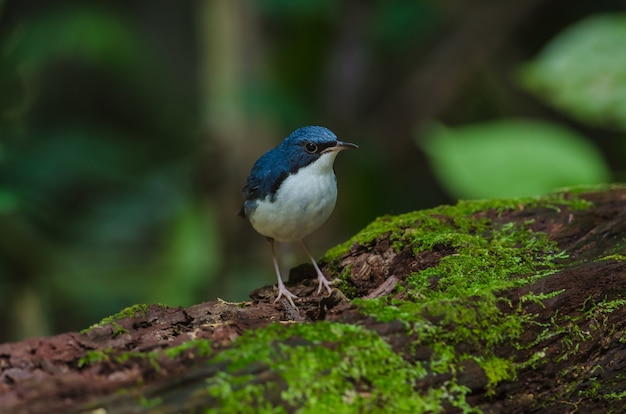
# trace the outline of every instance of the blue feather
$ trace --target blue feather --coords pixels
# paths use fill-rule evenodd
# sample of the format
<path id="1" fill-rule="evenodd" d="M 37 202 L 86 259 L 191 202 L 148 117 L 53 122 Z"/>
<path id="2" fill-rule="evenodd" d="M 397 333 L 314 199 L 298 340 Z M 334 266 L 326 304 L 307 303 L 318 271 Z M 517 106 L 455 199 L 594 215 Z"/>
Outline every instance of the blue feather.
<path id="1" fill-rule="evenodd" d="M 294 174 L 301 168 L 310 164 L 319 158 L 321 151 L 336 144 L 337 138 L 333 132 L 321 126 L 307 126 L 298 129 L 291 133 L 282 143 L 259 158 L 252 168 L 242 192 L 244 203 L 239 213 L 242 217 L 247 217 L 256 207 L 258 200 L 264 200 L 269 194 L 271 201 L 274 201 L 274 196 L 282 183 L 290 174 Z M 317 147 L 315 152 L 309 152 L 304 149 L 307 144 L 313 144 Z"/>

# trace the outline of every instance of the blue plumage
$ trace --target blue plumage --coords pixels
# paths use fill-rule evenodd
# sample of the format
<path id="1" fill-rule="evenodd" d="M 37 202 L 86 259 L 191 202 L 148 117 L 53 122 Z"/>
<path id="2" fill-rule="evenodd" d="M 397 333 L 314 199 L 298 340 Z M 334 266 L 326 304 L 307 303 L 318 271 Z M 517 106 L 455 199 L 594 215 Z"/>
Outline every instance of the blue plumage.
<path id="1" fill-rule="evenodd" d="M 318 293 L 325 287 L 330 292 L 330 284 L 323 275 L 302 240 L 321 225 L 328 218 L 335 206 L 337 191 L 333 165 L 336 155 L 342 150 L 359 148 L 354 144 L 338 141 L 334 133 L 324 127 L 316 126 L 307 126 L 294 131 L 281 144 L 264 154 L 253 166 L 242 193 L 244 201 L 240 214 L 249 220 L 256 231 L 267 237 L 271 244 L 274 264 L 278 279 L 279 291 L 277 299 L 284 295 L 295 308 L 292 300 L 295 296 L 285 288 L 281 278 L 273 247 L 274 240 L 300 242 L 311 260 L 317 272 L 319 284 Z"/>
<path id="2" fill-rule="evenodd" d="M 318 126 L 308 126 L 297 129 L 293 132 L 275 148 L 267 152 L 257 160 L 252 168 L 242 193 L 244 204 L 239 214 L 247 218 L 248 211 L 255 209 L 257 200 L 263 199 L 269 195 L 274 202 L 276 192 L 286 177 L 297 172 L 300 168 L 308 165 L 319 158 L 323 150 L 336 145 L 337 141 L 335 134 L 326 128 Z M 311 147 L 307 150 L 307 145 L 314 145 L 315 148 Z"/>

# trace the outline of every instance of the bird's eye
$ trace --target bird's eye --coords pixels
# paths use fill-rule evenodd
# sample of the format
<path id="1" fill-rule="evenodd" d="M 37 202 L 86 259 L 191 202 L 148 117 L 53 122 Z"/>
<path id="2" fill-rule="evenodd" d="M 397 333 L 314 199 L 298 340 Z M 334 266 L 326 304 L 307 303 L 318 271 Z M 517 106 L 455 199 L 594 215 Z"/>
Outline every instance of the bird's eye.
<path id="1" fill-rule="evenodd" d="M 305 144 L 305 150 L 309 153 L 314 153 L 316 152 L 318 148 L 316 144 L 310 142 Z"/>

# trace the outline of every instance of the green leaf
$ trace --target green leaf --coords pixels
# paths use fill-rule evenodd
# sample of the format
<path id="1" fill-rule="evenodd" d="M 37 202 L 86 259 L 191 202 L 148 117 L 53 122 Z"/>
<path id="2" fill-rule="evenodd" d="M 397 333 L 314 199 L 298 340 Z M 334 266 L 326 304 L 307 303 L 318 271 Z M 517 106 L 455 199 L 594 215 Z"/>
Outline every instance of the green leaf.
<path id="1" fill-rule="evenodd" d="M 282 16 L 294 18 L 301 17 L 307 17 L 325 15 L 333 15 L 339 7 L 337 3 L 332 1 L 326 0 L 266 0 L 255 4 L 259 9 L 274 16 Z"/>
<path id="2" fill-rule="evenodd" d="M 4 190 L 5 189 L 0 188 L 0 214 L 4 214 L 13 212 L 18 209 L 19 201 L 19 197 L 12 192 Z"/>
<path id="3" fill-rule="evenodd" d="M 140 40 L 138 35 L 130 23 L 119 16 L 103 9 L 92 7 L 83 8 L 60 8 L 27 21 L 20 29 L 15 32 L 12 44 L 14 48 L 13 53 L 17 61 L 27 61 L 39 67 L 54 59 L 65 58 L 69 57 L 91 63 L 101 64 L 106 66 L 123 68 L 142 59 Z"/>
<path id="4" fill-rule="evenodd" d="M 428 156 L 436 176 L 450 194 L 460 198 L 520 197 L 547 193 L 559 187 L 583 184 L 595 184 L 605 182 L 609 179 L 609 172 L 601 154 L 592 144 L 574 132 L 550 123 L 526 120 L 504 120 L 452 129 L 438 124 L 417 142 Z"/>
<path id="5" fill-rule="evenodd" d="M 626 14 L 608 14 L 590 17 L 563 31 L 546 46 L 535 59 L 523 67 L 520 74 L 522 86 L 562 111 L 582 122 L 611 129 L 626 130 Z"/>
<path id="6" fill-rule="evenodd" d="M 202 290 L 216 274 L 217 269 L 220 263 L 220 247 L 218 233 L 217 209 L 209 202 L 191 202 L 186 204 L 173 219 L 165 245 L 157 264 L 159 269 L 166 269 L 165 274 L 170 276 L 165 278 L 159 278 L 151 282 L 150 299 L 160 298 L 165 303 L 175 306 L 188 306 L 198 300 L 198 291 Z"/>

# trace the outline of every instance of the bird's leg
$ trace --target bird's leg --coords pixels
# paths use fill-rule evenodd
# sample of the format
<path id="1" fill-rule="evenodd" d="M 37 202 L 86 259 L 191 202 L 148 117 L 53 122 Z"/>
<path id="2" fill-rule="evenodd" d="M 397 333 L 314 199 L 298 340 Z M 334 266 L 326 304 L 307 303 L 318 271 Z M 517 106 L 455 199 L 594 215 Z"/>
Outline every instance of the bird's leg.
<path id="1" fill-rule="evenodd" d="M 333 282 L 328 281 L 323 274 L 320 269 L 315 260 L 311 254 L 303 241 L 300 242 L 303 248 L 313 265 L 316 271 L 317 275 L 318 282 L 319 284 L 317 292 L 318 296 L 321 293 L 322 287 L 326 288 L 329 294 L 330 294 L 332 290 L 330 286 Z"/>
<path id="2" fill-rule="evenodd" d="M 277 275 L 278 285 L 278 293 L 277 297 L 274 302 L 277 302 L 280 298 L 284 296 L 288 300 L 292 307 L 298 309 L 294 303 L 292 298 L 297 298 L 297 296 L 291 293 L 285 286 L 281 278 L 279 267 L 276 256 L 274 246 L 274 239 L 269 239 L 270 244 L 271 248 L 273 261 L 275 269 Z"/>

